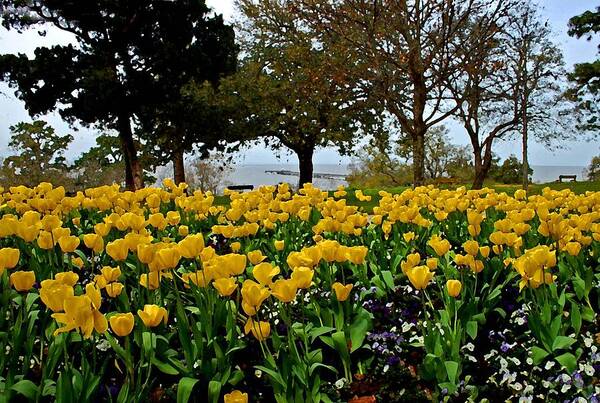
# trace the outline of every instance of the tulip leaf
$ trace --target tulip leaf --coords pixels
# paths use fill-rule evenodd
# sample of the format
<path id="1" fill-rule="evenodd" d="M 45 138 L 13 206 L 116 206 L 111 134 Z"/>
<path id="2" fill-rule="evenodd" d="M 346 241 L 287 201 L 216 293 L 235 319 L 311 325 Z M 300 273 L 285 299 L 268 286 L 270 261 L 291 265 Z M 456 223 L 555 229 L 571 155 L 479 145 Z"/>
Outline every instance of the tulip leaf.
<path id="1" fill-rule="evenodd" d="M 466 325 L 466 330 L 467 334 L 471 337 L 471 339 L 475 340 L 477 335 L 478 329 L 478 325 L 476 321 L 468 321 Z"/>
<path id="2" fill-rule="evenodd" d="M 178 375 L 179 371 L 169 364 L 163 362 L 159 360 L 155 357 L 152 357 L 151 361 L 156 367 L 157 368 L 162 372 L 168 375 Z"/>
<path id="3" fill-rule="evenodd" d="M 448 377 L 449 381 L 453 384 L 456 384 L 456 378 L 458 371 L 459 365 L 457 362 L 453 361 L 445 361 L 444 363 Z"/>
<path id="4" fill-rule="evenodd" d="M 570 337 L 562 336 L 557 336 L 554 340 L 552 347 L 552 350 L 555 351 L 561 349 L 565 349 L 569 347 L 576 342 L 576 340 Z"/>
<path id="5" fill-rule="evenodd" d="M 582 319 L 588 322 L 593 322 L 595 317 L 595 313 L 590 307 L 586 306 L 582 306 Z"/>
<path id="6" fill-rule="evenodd" d="M 222 386 L 221 382 L 215 380 L 211 380 L 209 383 L 208 388 L 208 400 L 212 403 L 217 403 L 219 399 Z M 180 403 L 179 400 L 178 403 Z"/>
<path id="7" fill-rule="evenodd" d="M 394 280 L 391 272 L 389 271 L 383 271 L 382 270 L 381 275 L 386 285 L 389 289 L 393 291 L 395 289 Z"/>
<path id="8" fill-rule="evenodd" d="M 360 314 L 359 314 L 351 325 L 349 330 L 350 336 L 351 346 L 350 351 L 353 352 L 361 347 L 367 334 L 368 330 L 370 326 L 370 319 L 369 315 L 366 310 L 361 310 Z"/>
<path id="9" fill-rule="evenodd" d="M 191 378 L 187 377 L 182 377 L 178 384 L 177 391 L 177 403 L 187 403 L 195 385 L 198 381 L 198 379 Z"/>
<path id="10" fill-rule="evenodd" d="M 577 367 L 577 360 L 575 356 L 570 353 L 566 353 L 556 357 L 556 361 L 563 366 L 571 373 L 575 371 Z"/>
<path id="11" fill-rule="evenodd" d="M 24 396 L 30 400 L 34 400 L 38 392 L 38 387 L 32 381 L 28 380 L 22 380 L 12 385 L 10 389 Z"/>
<path id="12" fill-rule="evenodd" d="M 575 331 L 576 334 L 579 334 L 581 327 L 582 323 L 582 319 L 581 312 L 579 308 L 576 304 L 572 303 L 571 304 L 571 322 L 572 326 Z"/>
<path id="13" fill-rule="evenodd" d="M 287 387 L 287 382 L 284 381 L 280 373 L 264 366 L 255 366 L 255 368 L 259 370 L 264 372 L 270 376 L 272 380 L 276 382 L 283 388 Z"/>
<path id="14" fill-rule="evenodd" d="M 349 353 L 347 340 L 345 335 L 343 331 L 338 331 L 331 336 L 333 341 L 334 347 L 342 357 L 342 360 L 349 361 Z"/>
<path id="15" fill-rule="evenodd" d="M 549 354 L 546 350 L 537 346 L 533 346 L 531 352 L 532 350 L 532 357 L 534 365 L 539 365 Z"/>
<path id="16" fill-rule="evenodd" d="M 311 338 L 311 343 L 313 343 L 316 338 L 320 336 L 331 332 L 335 330 L 335 327 L 322 326 L 315 328 L 311 329 L 308 333 Z"/>
<path id="17" fill-rule="evenodd" d="M 583 298 L 585 294 L 585 281 L 578 276 L 575 276 L 572 281 L 573 283 L 574 289 L 576 294 L 579 299 L 583 299 Z"/>

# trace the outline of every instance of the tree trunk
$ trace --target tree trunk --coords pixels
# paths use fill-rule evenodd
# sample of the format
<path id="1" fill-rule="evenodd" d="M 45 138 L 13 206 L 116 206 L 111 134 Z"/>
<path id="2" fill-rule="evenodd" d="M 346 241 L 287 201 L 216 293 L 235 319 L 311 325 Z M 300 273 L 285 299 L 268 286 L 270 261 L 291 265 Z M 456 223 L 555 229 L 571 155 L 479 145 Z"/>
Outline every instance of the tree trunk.
<path id="1" fill-rule="evenodd" d="M 484 143 L 483 157 L 481 154 L 482 149 L 478 146 L 474 152 L 474 160 L 475 176 L 472 188 L 477 190 L 482 188 L 485 180 L 488 176 L 492 163 L 492 139 L 487 139 Z"/>
<path id="2" fill-rule="evenodd" d="M 125 114 L 120 114 L 118 120 L 119 136 L 123 153 L 125 168 L 126 189 L 133 191 L 143 188 L 143 173 L 133 138 L 129 117 Z"/>
<path id="3" fill-rule="evenodd" d="M 522 158 L 523 168 L 523 183 L 522 185 L 524 190 L 528 190 L 529 178 L 528 150 L 528 127 L 527 110 L 527 106 L 526 101 L 523 106 L 523 115 L 522 136 L 522 140 L 523 154 Z"/>
<path id="4" fill-rule="evenodd" d="M 184 153 L 182 149 L 173 151 L 172 159 L 174 174 L 174 181 L 177 186 L 181 183 L 184 183 L 186 179 L 185 176 Z"/>
<path id="5" fill-rule="evenodd" d="M 415 187 L 423 185 L 425 181 L 425 145 L 424 143 L 426 128 L 416 130 L 412 136 L 413 146 L 413 186 Z"/>
<path id="6" fill-rule="evenodd" d="M 480 150 L 474 151 L 474 169 L 475 173 L 474 180 L 472 185 L 472 189 L 477 190 L 481 189 L 483 187 L 484 181 L 487 175 L 487 171 L 485 170 L 480 152 Z"/>
<path id="7" fill-rule="evenodd" d="M 313 163 L 312 159 L 314 150 L 310 148 L 296 151 L 298 157 L 299 163 L 299 170 L 300 176 L 298 185 L 301 189 L 305 183 L 311 183 L 313 179 Z"/>

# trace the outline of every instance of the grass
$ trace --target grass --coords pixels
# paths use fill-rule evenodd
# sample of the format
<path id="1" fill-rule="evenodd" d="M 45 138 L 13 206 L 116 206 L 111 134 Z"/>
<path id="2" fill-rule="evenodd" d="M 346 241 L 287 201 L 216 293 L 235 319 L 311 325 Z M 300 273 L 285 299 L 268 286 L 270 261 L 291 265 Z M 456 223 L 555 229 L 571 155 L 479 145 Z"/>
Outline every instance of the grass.
<path id="1" fill-rule="evenodd" d="M 371 201 L 360 201 L 355 197 L 354 189 L 348 188 L 346 199 L 348 205 L 355 205 L 360 207 L 363 212 L 372 213 L 374 207 L 378 205 L 380 200 L 379 191 L 384 190 L 393 194 L 399 194 L 409 187 L 391 187 L 393 188 L 369 189 L 362 189 L 363 193 L 372 197 Z M 531 184 L 529 190 L 528 194 L 541 194 L 542 190 L 546 187 L 556 190 L 570 189 L 578 194 L 582 194 L 588 191 L 600 191 L 600 182 L 568 182 L 560 183 L 553 182 L 544 184 Z M 521 185 L 509 185 L 494 183 L 486 183 L 487 187 L 495 189 L 498 192 L 504 192 L 512 195 L 516 190 L 521 189 Z M 215 205 L 229 206 L 231 200 L 226 196 L 215 196 Z M 333 191 L 331 191 L 329 196 L 333 196 Z M 470 185 L 463 184 L 469 189 Z M 448 187 L 444 186 L 444 188 L 457 188 L 455 187 Z"/>

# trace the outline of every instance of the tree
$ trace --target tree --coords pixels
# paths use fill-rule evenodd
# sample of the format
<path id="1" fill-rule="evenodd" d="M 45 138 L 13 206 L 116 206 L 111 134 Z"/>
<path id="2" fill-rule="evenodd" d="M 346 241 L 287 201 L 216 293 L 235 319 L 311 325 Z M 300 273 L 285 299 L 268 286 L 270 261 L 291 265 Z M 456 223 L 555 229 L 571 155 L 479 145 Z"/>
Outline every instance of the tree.
<path id="1" fill-rule="evenodd" d="M 447 78 L 460 74 L 465 68 L 463 55 L 470 54 L 472 41 L 468 39 L 473 35 L 487 36 L 490 30 L 495 30 L 495 14 L 510 0 L 417 0 L 401 1 L 379 0 L 361 0 L 333 2 L 326 0 L 301 0 L 296 7 L 297 16 L 316 28 L 321 42 L 331 42 L 333 46 L 341 49 L 340 53 L 346 56 L 342 59 L 332 59 L 330 69 L 335 70 L 354 87 L 378 102 L 397 119 L 403 131 L 409 135 L 412 142 L 414 161 L 413 167 L 414 185 L 421 185 L 425 179 L 425 142 L 429 129 L 453 115 L 461 101 L 453 98 L 447 85 Z M 475 26 L 471 20 L 477 14 L 481 23 Z"/>
<path id="2" fill-rule="evenodd" d="M 458 176 L 458 171 L 467 169 L 467 171 L 471 171 L 469 154 L 466 147 L 463 147 L 452 144 L 449 135 L 449 130 L 443 125 L 439 125 L 431 128 L 428 135 L 425 140 L 425 157 L 426 179 L 433 180 L 445 177 L 451 177 Z M 413 150 L 408 138 L 403 137 L 399 140 L 396 151 L 396 154 L 402 157 L 407 161 L 411 161 L 414 165 Z M 463 172 L 460 176 L 465 176 Z"/>
<path id="3" fill-rule="evenodd" d="M 216 89 L 221 78 L 236 71 L 237 50 L 233 28 L 225 24 L 221 15 L 210 15 L 210 9 L 201 1 L 161 2 L 158 18 L 144 20 L 145 24 L 134 41 L 136 60 L 134 68 L 143 70 L 151 75 L 153 83 L 152 102 L 143 108 L 141 121 L 149 143 L 154 146 L 153 151 L 166 162 L 170 160 L 173 166 L 175 183 L 185 182 L 184 153 L 192 150 L 194 146 L 201 146 L 203 152 L 218 145 L 225 136 L 227 123 L 224 115 L 203 97 L 190 96 L 191 86 L 201 91 L 205 82 Z"/>
<path id="4" fill-rule="evenodd" d="M 559 139 L 570 137 L 571 113 L 573 106 L 564 96 L 564 65 L 561 51 L 551 40 L 551 32 L 547 24 L 541 20 L 534 7 L 527 1 L 505 9 L 496 20 L 497 28 L 487 36 L 479 35 L 472 36 L 471 53 L 464 56 L 468 66 L 462 75 L 448 81 L 457 99 L 462 95 L 463 101 L 455 112 L 468 134 L 473 149 L 475 173 L 473 188 L 480 189 L 492 166 L 494 140 L 505 138 L 518 133 L 522 137 L 524 166 L 528 166 L 527 155 L 528 138 L 532 136 L 549 147 Z M 528 183 L 525 167 L 524 186 Z"/>
<path id="5" fill-rule="evenodd" d="M 225 179 L 233 170 L 228 158 L 221 153 L 215 153 L 207 157 L 195 156 L 189 165 L 187 174 L 189 188 L 193 190 L 210 191 L 215 194 L 227 185 Z"/>
<path id="6" fill-rule="evenodd" d="M 26 55 L 1 55 L 0 60 L 0 74 L 16 91 L 17 96 L 24 101 L 30 115 L 35 116 L 58 108 L 61 116 L 70 123 L 79 122 L 85 125 L 96 125 L 118 131 L 125 162 L 127 186 L 132 189 L 142 187 L 142 175 L 132 130 L 132 119 L 141 100 L 133 90 L 140 87 L 141 82 L 132 83 L 128 37 L 138 20 L 141 12 L 147 7 L 147 3 L 141 1 L 121 2 L 117 0 L 105 0 L 98 2 L 40 1 L 2 0 L 2 7 L 8 11 L 3 19 L 3 24 L 7 29 L 14 28 L 21 30 L 39 25 L 48 24 L 74 35 L 78 46 L 54 46 L 50 48 L 37 48 L 33 59 L 28 59 Z"/>
<path id="7" fill-rule="evenodd" d="M 358 158 L 352 165 L 351 173 L 349 181 L 353 184 L 363 187 L 400 186 L 411 182 L 409 173 L 413 162 L 411 141 L 408 136 L 400 134 L 399 138 L 393 135 L 377 137 L 370 144 L 359 151 Z M 449 135 L 449 131 L 444 125 L 433 127 L 425 141 L 425 155 L 426 177 L 429 181 L 445 177 L 449 177 L 464 180 L 471 178 L 472 164 L 467 148 L 452 144 Z"/>
<path id="8" fill-rule="evenodd" d="M 241 29 L 244 34 L 243 63 L 236 76 L 225 80 L 220 91 L 233 114 L 238 131 L 245 140 L 260 139 L 273 149 L 285 146 L 298 156 L 300 174 L 299 185 L 312 181 L 313 169 L 312 157 L 315 149 L 331 145 L 336 146 L 342 154 L 348 152 L 358 133 L 368 130 L 369 112 L 363 107 L 361 99 L 352 94 L 352 89 L 340 83 L 328 68 L 327 59 L 335 56 L 325 44 L 315 45 L 316 34 L 297 20 L 290 10 L 293 2 L 274 0 L 263 1 L 242 0 L 237 3 L 245 19 Z"/>
<path id="9" fill-rule="evenodd" d="M 32 188 L 42 182 L 49 182 L 55 185 L 69 186 L 68 169 L 64 154 L 73 139 L 73 135 L 67 134 L 62 136 L 57 134 L 53 128 L 43 121 L 35 121 L 31 123 L 22 122 L 10 127 L 11 135 L 9 147 L 14 153 L 3 160 L 3 185 L 24 185 Z"/>
<path id="10" fill-rule="evenodd" d="M 600 179 L 600 156 L 595 156 L 592 160 L 586 171 L 587 176 L 588 180 L 593 181 L 599 181 Z"/>
<path id="11" fill-rule="evenodd" d="M 30 60 L 24 55 L 3 55 L 0 59 L 0 75 L 12 85 L 32 116 L 59 108 L 62 117 L 69 121 L 116 130 L 119 134 L 128 189 L 143 187 L 143 171 L 136 143 L 144 143 L 155 136 L 162 137 L 177 136 L 166 145 L 184 144 L 175 150 L 182 157 L 181 149 L 187 149 L 196 137 L 185 138 L 186 128 L 181 128 L 182 116 L 190 111 L 181 107 L 179 95 L 183 85 L 193 79 L 211 79 L 223 71 L 219 57 L 213 60 L 214 52 L 225 52 L 227 56 L 233 40 L 231 29 L 224 26 L 220 17 L 208 18 L 204 0 L 180 0 L 175 3 L 161 0 L 104 0 L 84 3 L 65 0 L 1 0 L 2 7 L 9 11 L 3 21 L 5 27 L 21 30 L 41 24 L 50 24 L 75 36 L 78 46 L 58 46 L 36 49 L 34 59 Z M 133 122 L 139 125 L 136 137 L 132 126 Z M 173 131 L 174 122 L 180 126 Z M 153 119 L 156 110 L 161 112 Z"/>
<path id="12" fill-rule="evenodd" d="M 580 108 L 589 115 L 581 127 L 586 130 L 598 132 L 600 128 L 600 59 L 591 62 L 576 64 L 573 72 L 569 75 L 569 79 L 575 84 L 575 88 L 571 90 L 570 95 L 579 102 Z M 600 6 L 594 11 L 587 11 L 580 15 L 570 19 L 569 24 L 569 35 L 579 38 L 586 36 L 588 41 L 592 41 L 592 34 L 596 34 L 600 32 Z"/>
<path id="13" fill-rule="evenodd" d="M 494 177 L 496 181 L 506 184 L 516 184 L 522 181 L 522 173 L 524 168 L 524 164 L 515 156 L 511 155 L 502 163 Z M 529 167 L 527 169 L 527 178 L 530 183 L 531 180 L 531 175 L 533 174 L 533 170 Z"/>
<path id="14" fill-rule="evenodd" d="M 571 119 L 574 115 L 574 106 L 565 96 L 566 86 L 564 80 L 566 75 L 562 52 L 552 41 L 552 33 L 547 22 L 542 21 L 534 5 L 530 5 L 521 10 L 511 27 L 509 34 L 510 54 L 514 55 L 512 59 L 519 94 L 518 101 L 518 108 L 520 119 L 516 132 L 520 132 L 522 140 L 522 159 L 523 167 L 522 184 L 524 189 L 528 188 L 529 181 L 528 142 L 530 136 L 548 145 L 559 139 L 566 139 L 573 136 L 572 132 L 575 122 Z"/>

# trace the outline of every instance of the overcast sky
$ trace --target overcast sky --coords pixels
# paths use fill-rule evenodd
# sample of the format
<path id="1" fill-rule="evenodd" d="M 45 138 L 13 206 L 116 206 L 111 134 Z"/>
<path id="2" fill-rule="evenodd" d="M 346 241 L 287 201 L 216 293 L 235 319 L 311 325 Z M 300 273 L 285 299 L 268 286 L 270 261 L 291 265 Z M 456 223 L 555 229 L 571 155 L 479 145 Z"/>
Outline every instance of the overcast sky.
<path id="1" fill-rule="evenodd" d="M 567 34 L 567 23 L 569 18 L 600 5 L 599 0 L 541 0 L 542 13 L 549 21 L 555 33 L 555 42 L 563 48 L 566 64 L 570 70 L 575 63 L 596 59 L 598 38 L 591 42 L 570 38 Z M 586 166 L 594 155 L 600 155 L 600 138 L 592 142 L 574 142 L 566 144 L 567 148 L 556 152 L 549 151 L 532 141 L 530 145 L 530 164 L 535 165 L 561 165 Z M 35 47 L 69 43 L 73 40 L 70 35 L 56 29 L 49 29 L 43 38 L 34 29 L 21 34 L 0 28 L 0 53 L 25 53 L 32 57 Z M 8 88 L 6 84 L 0 82 L 0 157 L 8 154 L 9 126 L 18 122 L 31 120 L 24 108 L 23 103 L 14 97 L 14 91 Z M 67 156 L 70 161 L 94 144 L 96 133 L 87 129 L 73 130 L 56 113 L 43 117 L 60 133 L 71 132 L 75 139 L 70 148 Z M 285 157 L 278 160 L 271 152 L 261 147 L 256 147 L 245 152 L 242 160 L 246 163 L 251 164 L 286 162 L 295 163 L 295 156 Z M 318 164 L 345 163 L 349 159 L 340 157 L 335 150 L 323 150 L 316 153 L 314 162 Z M 234 12 L 233 0 L 207 0 L 208 4 L 228 20 Z M 520 154 L 520 145 L 518 141 L 505 141 L 496 143 L 495 150 L 503 158 L 511 154 Z M 452 137 L 457 144 L 467 144 L 467 138 L 458 126 L 452 125 Z"/>

